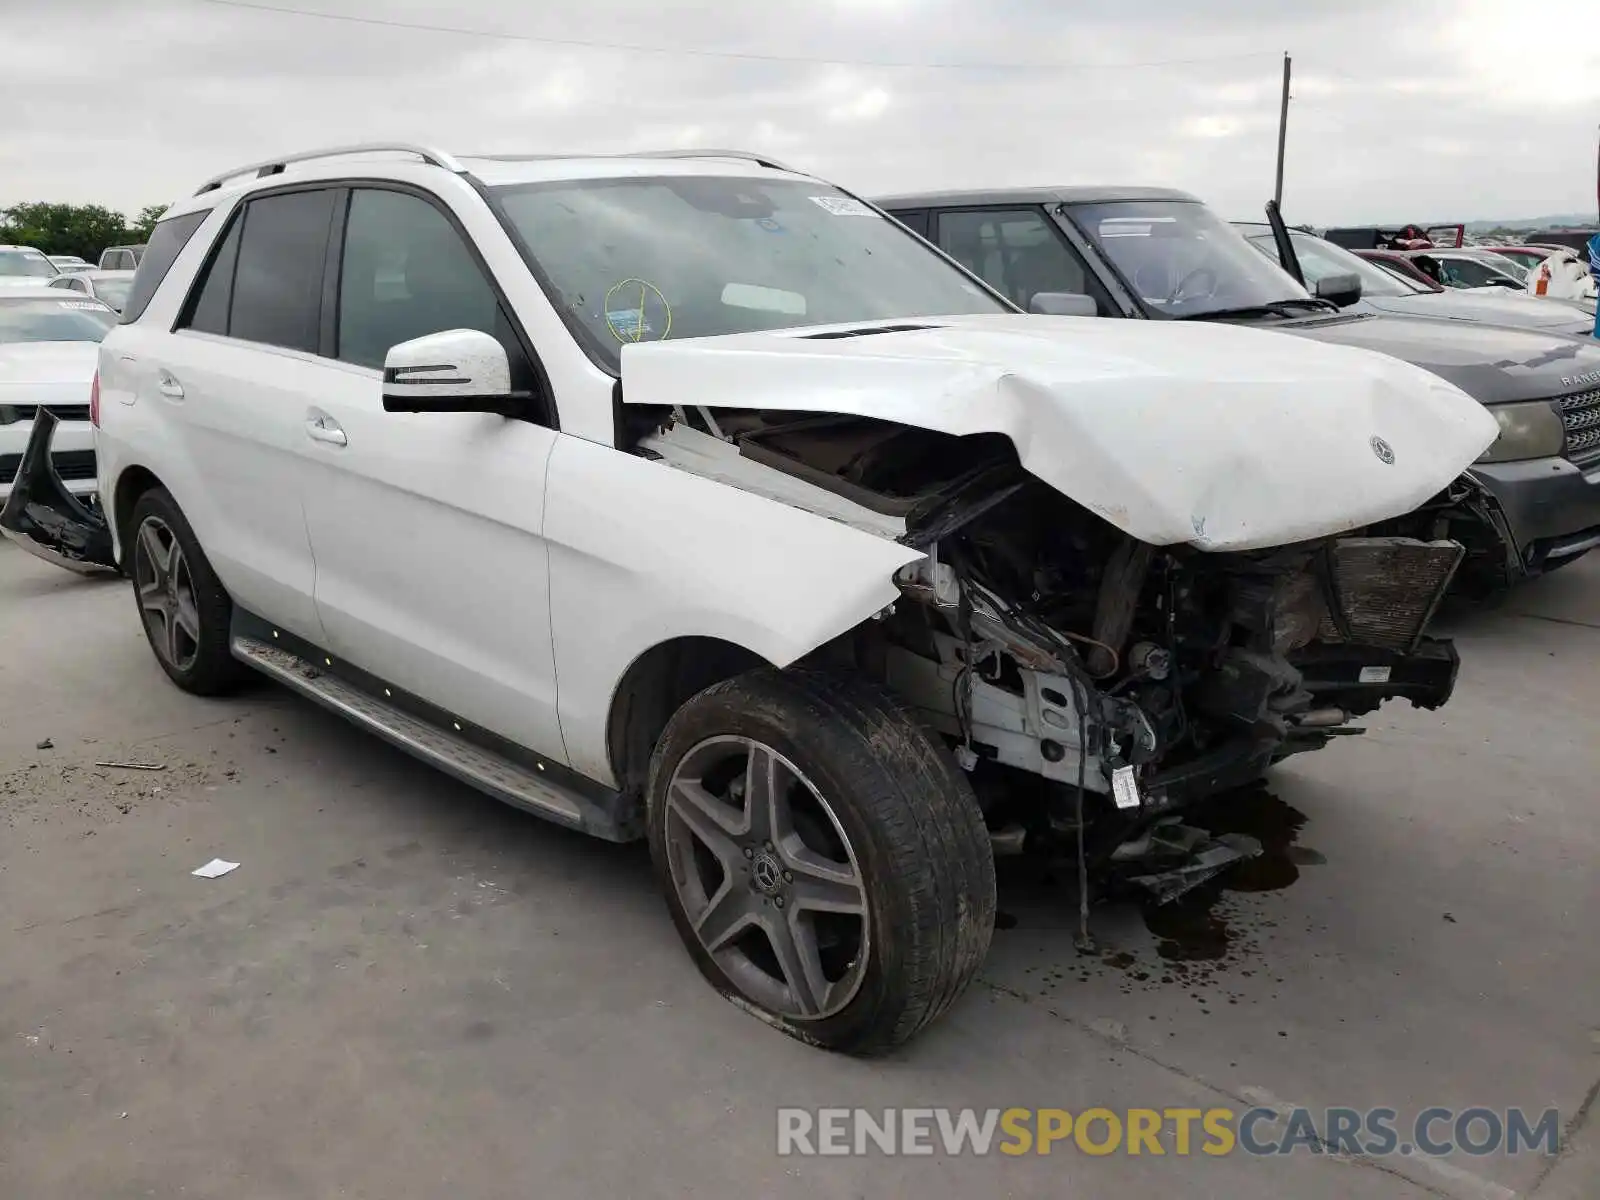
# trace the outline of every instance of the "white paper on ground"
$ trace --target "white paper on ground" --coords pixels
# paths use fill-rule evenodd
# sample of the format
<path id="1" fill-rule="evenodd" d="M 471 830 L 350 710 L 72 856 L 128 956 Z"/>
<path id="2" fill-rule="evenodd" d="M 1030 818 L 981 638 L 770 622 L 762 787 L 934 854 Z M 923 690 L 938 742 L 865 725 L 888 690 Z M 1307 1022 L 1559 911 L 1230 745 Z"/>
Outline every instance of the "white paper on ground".
<path id="1" fill-rule="evenodd" d="M 205 878 L 216 878 L 224 875 L 236 869 L 241 864 L 216 858 L 190 873 L 195 876 Z"/>

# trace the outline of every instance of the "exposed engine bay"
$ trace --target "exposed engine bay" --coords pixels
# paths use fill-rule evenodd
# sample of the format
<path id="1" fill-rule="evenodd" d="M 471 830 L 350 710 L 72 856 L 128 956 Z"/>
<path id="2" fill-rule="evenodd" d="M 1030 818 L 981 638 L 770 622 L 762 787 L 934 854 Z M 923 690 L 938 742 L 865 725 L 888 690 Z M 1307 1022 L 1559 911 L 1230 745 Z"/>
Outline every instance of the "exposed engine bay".
<path id="1" fill-rule="evenodd" d="M 1139 542 L 1023 470 L 1004 435 L 957 437 L 871 418 L 745 410 L 678 412 L 637 444 L 640 452 L 904 542 L 926 554 L 895 577 L 903 600 L 819 652 L 882 681 L 946 739 L 974 785 L 999 853 L 1081 839 L 1092 869 L 1136 860 L 1143 869 L 1164 844 L 1193 867 L 1195 840 L 1172 836 L 1175 814 L 1192 802 L 1255 779 L 1274 762 L 1362 731 L 1352 720 L 1396 696 L 1433 709 L 1450 698 L 1458 665 L 1452 646 L 1423 634 L 1465 552 L 1458 541 L 1351 534 L 1267 550 L 1219 554 Z M 1169 877 L 1149 885 L 1178 895 Z"/>

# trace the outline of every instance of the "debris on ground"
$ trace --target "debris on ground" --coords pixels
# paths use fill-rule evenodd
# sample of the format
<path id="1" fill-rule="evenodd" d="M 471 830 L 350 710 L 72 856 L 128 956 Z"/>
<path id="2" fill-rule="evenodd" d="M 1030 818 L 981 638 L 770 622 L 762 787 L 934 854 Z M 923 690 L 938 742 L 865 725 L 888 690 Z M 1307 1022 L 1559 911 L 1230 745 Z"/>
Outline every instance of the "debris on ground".
<path id="1" fill-rule="evenodd" d="M 1183 895 L 1238 862 L 1260 856 L 1263 850 L 1261 842 L 1250 835 L 1229 833 L 1211 839 L 1204 831 L 1181 825 L 1158 825 L 1134 849 L 1130 857 L 1158 856 L 1163 851 L 1184 856 L 1186 860 L 1172 869 L 1130 877 L 1129 882 L 1147 890 L 1158 904 L 1165 904 Z"/>
<path id="2" fill-rule="evenodd" d="M 43 750 L 54 749 L 54 744 L 51 738 L 47 737 L 36 743 L 36 749 Z"/>
<path id="3" fill-rule="evenodd" d="M 190 873 L 195 876 L 210 879 L 217 878 L 227 874 L 239 867 L 239 863 L 226 861 L 219 858 L 215 858 Z"/>
<path id="4" fill-rule="evenodd" d="M 166 770 L 165 764 L 156 764 L 113 762 L 95 762 L 95 766 L 105 768 L 150 771 L 162 771 Z"/>

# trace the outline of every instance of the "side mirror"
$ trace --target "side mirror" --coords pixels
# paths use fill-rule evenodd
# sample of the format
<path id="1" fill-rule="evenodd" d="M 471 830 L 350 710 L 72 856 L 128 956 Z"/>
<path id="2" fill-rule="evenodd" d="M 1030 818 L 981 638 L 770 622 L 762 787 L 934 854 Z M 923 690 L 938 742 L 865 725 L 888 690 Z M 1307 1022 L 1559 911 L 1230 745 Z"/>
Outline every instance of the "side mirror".
<path id="1" fill-rule="evenodd" d="M 1032 295 L 1027 309 L 1032 314 L 1093 317 L 1099 315 L 1098 306 L 1093 297 L 1085 294 L 1065 292 L 1040 292 Z"/>
<path id="2" fill-rule="evenodd" d="M 1319 298 L 1329 301 L 1342 308 L 1350 306 L 1360 300 L 1362 292 L 1362 283 L 1360 277 L 1353 273 L 1327 275 L 1317 281 L 1314 288 L 1314 294 Z"/>
<path id="3" fill-rule="evenodd" d="M 502 345 L 492 336 L 476 330 L 454 329 L 422 336 L 391 347 L 385 357 L 383 373 L 383 405 L 386 412 L 500 412 L 516 397 L 512 392 L 508 357 Z"/>

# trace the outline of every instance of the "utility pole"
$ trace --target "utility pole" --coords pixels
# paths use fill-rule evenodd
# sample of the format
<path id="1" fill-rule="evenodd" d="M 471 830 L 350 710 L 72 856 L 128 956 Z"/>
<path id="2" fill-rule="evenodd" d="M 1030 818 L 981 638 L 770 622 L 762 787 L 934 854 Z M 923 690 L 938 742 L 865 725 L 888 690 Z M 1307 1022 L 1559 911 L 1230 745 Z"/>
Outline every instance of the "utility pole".
<path id="1" fill-rule="evenodd" d="M 1274 198 L 1277 204 L 1281 207 L 1283 187 L 1287 121 L 1290 96 L 1291 68 L 1291 56 L 1285 51 L 1283 62 L 1282 89 L 1277 153 L 1276 180 Z"/>

